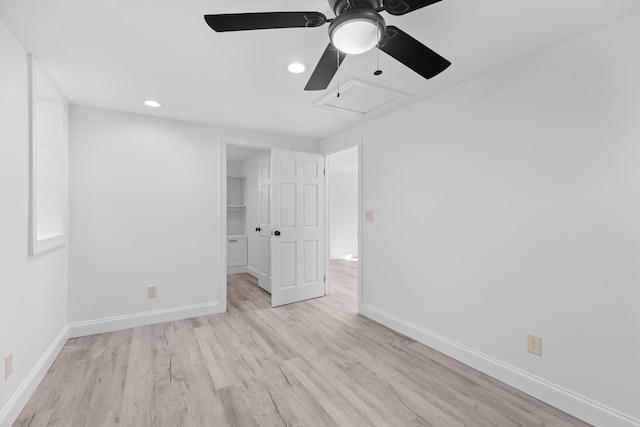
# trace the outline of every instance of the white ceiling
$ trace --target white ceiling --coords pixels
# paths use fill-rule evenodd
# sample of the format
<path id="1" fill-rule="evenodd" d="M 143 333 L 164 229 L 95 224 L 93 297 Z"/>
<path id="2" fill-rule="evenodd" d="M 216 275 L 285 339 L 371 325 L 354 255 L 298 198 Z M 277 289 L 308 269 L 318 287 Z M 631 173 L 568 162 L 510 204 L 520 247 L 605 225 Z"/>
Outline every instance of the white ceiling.
<path id="1" fill-rule="evenodd" d="M 312 107 L 327 91 L 305 92 L 303 88 L 328 42 L 326 27 L 215 33 L 204 22 L 203 15 L 217 13 L 308 10 L 321 12 L 332 18 L 327 0 L 246 0 L 242 1 L 108 0 L 0 0 L 0 18 L 28 51 L 36 55 L 71 103 L 212 124 L 222 127 L 319 139 L 362 122 L 366 118 Z M 385 54 L 380 54 L 383 74 L 375 78 L 375 52 L 347 57 L 340 71 L 341 82 L 354 78 L 409 94 L 410 98 L 395 105 L 394 109 L 425 98 L 623 17 L 640 11 L 640 0 L 445 0 L 399 18 L 382 13 L 388 24 L 396 25 L 451 61 L 453 65 L 443 73 L 430 80 L 423 79 Z M 303 75 L 290 75 L 285 68 L 290 60 L 300 60 L 310 65 Z M 161 110 L 151 110 L 141 104 L 146 98 L 155 98 L 166 104 Z M 335 77 L 328 90 L 335 89 Z"/>

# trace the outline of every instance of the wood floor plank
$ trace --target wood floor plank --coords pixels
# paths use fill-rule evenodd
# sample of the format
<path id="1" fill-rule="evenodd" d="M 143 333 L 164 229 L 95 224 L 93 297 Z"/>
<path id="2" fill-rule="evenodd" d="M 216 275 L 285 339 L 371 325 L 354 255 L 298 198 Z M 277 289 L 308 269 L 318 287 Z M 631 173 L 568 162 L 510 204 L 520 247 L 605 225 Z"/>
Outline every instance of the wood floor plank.
<path id="1" fill-rule="evenodd" d="M 258 287 L 256 279 L 247 274 L 230 275 L 228 279 L 228 311 L 221 314 L 147 326 L 69 340 L 14 424 L 15 427 L 60 426 L 158 426 L 163 427 L 244 426 L 438 426 L 587 426 L 583 422 L 357 313 L 357 261 L 336 260 L 331 263 L 331 294 L 325 297 L 272 309 L 269 295 Z"/>
<path id="2" fill-rule="evenodd" d="M 291 369 L 293 374 L 309 392 L 322 406 L 326 408 L 329 415 L 335 420 L 338 425 L 345 426 L 370 426 L 376 424 L 366 415 L 372 411 L 359 409 L 343 392 L 344 386 L 337 386 L 324 375 L 303 359 L 298 358 L 284 362 Z"/>
<path id="3" fill-rule="evenodd" d="M 152 326 L 146 326 L 133 329 L 132 342 L 129 354 L 129 362 L 127 368 L 127 380 L 124 385 L 123 400 L 123 405 L 121 413 L 121 419 L 134 425 L 150 425 L 153 418 L 153 409 L 155 405 L 155 400 L 153 390 L 153 344 L 151 330 Z"/>

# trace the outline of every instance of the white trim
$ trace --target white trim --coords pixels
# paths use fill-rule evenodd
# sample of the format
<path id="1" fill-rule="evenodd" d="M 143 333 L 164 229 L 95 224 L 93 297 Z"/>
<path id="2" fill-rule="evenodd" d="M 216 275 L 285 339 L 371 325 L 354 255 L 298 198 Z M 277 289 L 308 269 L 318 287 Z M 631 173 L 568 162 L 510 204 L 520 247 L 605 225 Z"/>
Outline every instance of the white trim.
<path id="1" fill-rule="evenodd" d="M 363 228 L 364 208 L 363 200 L 364 194 L 364 157 L 363 153 L 364 141 L 364 135 L 361 134 L 358 144 L 358 214 L 358 280 L 357 303 L 357 312 L 362 313 L 364 297 L 363 265 L 364 253 L 364 226 Z"/>
<path id="2" fill-rule="evenodd" d="M 329 257 L 330 260 L 341 259 L 349 259 L 358 258 L 358 254 L 353 252 L 347 252 L 345 253 L 331 253 Z"/>
<path id="3" fill-rule="evenodd" d="M 101 333 L 109 332 L 141 326 L 184 319 L 221 313 L 225 311 L 221 302 L 217 301 L 216 302 L 206 303 L 138 313 L 80 322 L 73 323 L 69 324 L 69 337 L 73 338 Z"/>
<path id="4" fill-rule="evenodd" d="M 220 236 L 220 248 L 219 252 L 220 256 L 220 298 L 222 302 L 222 307 L 221 312 L 226 312 L 227 308 L 227 218 L 227 144 L 222 136 L 218 138 L 219 152 L 219 163 L 218 167 L 219 173 L 220 190 L 219 209 L 220 214 L 219 219 L 220 221 L 218 225 Z"/>
<path id="5" fill-rule="evenodd" d="M 259 280 L 259 271 L 251 266 L 247 266 L 247 270 L 246 273 L 250 274 L 250 275 Z"/>
<path id="6" fill-rule="evenodd" d="M 293 146 L 289 143 L 277 142 L 248 138 L 223 135 L 220 139 L 223 143 L 234 145 L 250 148 L 260 149 L 264 150 L 269 151 L 273 148 L 279 148 L 287 150 L 291 150 Z M 226 162 L 226 155 L 225 157 L 225 164 Z"/>
<path id="7" fill-rule="evenodd" d="M 596 426 L 621 427 L 640 427 L 640 420 L 634 418 L 538 377 L 461 344 L 364 303 L 361 308 L 360 313 L 384 325 L 443 353 L 555 407 Z"/>
<path id="8" fill-rule="evenodd" d="M 227 267 L 227 275 L 232 274 L 247 273 L 248 267 L 246 266 L 237 266 L 235 267 Z"/>
<path id="9" fill-rule="evenodd" d="M 324 172 L 323 170 L 324 178 L 324 200 L 325 202 L 324 207 L 325 223 L 324 236 L 325 244 L 324 248 L 325 256 L 325 263 L 324 280 L 325 284 L 324 295 L 326 296 L 330 294 L 330 284 L 331 280 L 330 269 L 330 259 L 331 261 L 330 247 L 331 243 L 330 236 L 331 223 L 330 218 L 330 188 L 329 184 L 330 172 L 330 154 L 324 153 L 325 157 Z"/>
<path id="10" fill-rule="evenodd" d="M 9 426 L 16 420 L 27 403 L 66 343 L 68 338 L 69 329 L 66 325 L 58 335 L 10 399 L 2 410 L 0 410 L 0 426 Z"/>

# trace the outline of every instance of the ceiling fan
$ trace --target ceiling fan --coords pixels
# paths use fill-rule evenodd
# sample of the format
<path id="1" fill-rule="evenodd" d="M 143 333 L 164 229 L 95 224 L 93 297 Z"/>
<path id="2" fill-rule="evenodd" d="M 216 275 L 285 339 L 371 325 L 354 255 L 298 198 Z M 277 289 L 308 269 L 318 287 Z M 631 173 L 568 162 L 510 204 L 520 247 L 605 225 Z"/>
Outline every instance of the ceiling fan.
<path id="1" fill-rule="evenodd" d="M 395 26 L 387 26 L 380 13 L 384 11 L 392 15 L 403 15 L 438 2 L 442 0 L 328 0 L 330 6 L 337 16 L 329 20 L 324 14 L 317 12 L 281 12 L 218 14 L 205 15 L 205 21 L 214 31 L 221 32 L 283 28 L 313 28 L 329 23 L 329 34 L 330 42 L 319 61 L 304 90 L 322 90 L 326 89 L 347 54 L 360 54 L 376 47 L 385 52 L 426 79 L 431 78 L 445 70 L 452 63 L 441 56 Z"/>

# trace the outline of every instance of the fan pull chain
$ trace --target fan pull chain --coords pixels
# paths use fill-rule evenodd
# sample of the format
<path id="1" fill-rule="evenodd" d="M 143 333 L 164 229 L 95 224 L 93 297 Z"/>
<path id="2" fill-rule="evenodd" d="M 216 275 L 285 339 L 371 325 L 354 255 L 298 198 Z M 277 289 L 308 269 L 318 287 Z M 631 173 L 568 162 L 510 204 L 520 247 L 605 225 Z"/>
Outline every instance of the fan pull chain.
<path id="1" fill-rule="evenodd" d="M 382 70 L 380 69 L 379 56 L 380 49 L 379 48 L 380 36 L 378 36 L 378 42 L 377 40 L 376 47 L 376 69 L 373 74 L 376 76 L 378 76 L 382 74 Z M 379 35 L 380 30 L 379 26 L 379 22 L 376 23 L 377 27 L 378 35 Z"/>
<path id="2" fill-rule="evenodd" d="M 336 73 L 337 81 L 337 98 L 341 97 L 340 96 L 340 79 L 339 75 L 340 59 L 340 51 L 336 49 L 337 55 L 337 69 Z"/>

